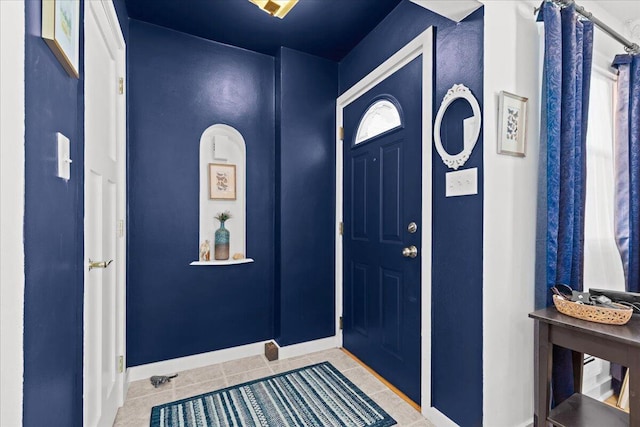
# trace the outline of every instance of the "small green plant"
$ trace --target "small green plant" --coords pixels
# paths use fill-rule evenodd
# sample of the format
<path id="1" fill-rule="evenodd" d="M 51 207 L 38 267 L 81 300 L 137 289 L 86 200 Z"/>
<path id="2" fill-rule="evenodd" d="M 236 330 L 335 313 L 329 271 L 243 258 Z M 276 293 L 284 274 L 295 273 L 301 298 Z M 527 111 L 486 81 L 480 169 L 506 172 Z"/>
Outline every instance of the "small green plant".
<path id="1" fill-rule="evenodd" d="M 226 211 L 217 213 L 215 217 L 213 217 L 221 222 L 227 221 L 228 219 L 232 218 L 232 216 L 228 210 Z"/>

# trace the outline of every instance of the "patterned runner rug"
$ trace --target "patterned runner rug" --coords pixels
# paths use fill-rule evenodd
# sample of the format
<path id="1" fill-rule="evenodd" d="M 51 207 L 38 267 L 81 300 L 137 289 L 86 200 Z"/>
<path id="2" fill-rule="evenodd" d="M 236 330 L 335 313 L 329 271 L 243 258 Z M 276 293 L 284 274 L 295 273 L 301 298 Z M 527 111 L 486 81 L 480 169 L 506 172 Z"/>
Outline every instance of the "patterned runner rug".
<path id="1" fill-rule="evenodd" d="M 385 427 L 395 425 L 395 421 L 372 400 L 352 383 L 328 362 L 318 364 L 174 402 L 157 406 L 152 408 L 151 427 L 245 427 L 262 426 L 279 427 L 340 426 Z"/>

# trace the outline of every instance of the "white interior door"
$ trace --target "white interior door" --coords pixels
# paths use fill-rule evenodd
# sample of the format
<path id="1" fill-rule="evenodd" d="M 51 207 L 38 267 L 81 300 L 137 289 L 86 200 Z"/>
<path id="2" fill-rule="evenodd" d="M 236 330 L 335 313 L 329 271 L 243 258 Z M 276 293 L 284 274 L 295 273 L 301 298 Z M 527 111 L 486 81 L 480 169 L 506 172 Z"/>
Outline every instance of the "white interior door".
<path id="1" fill-rule="evenodd" d="M 118 408 L 123 402 L 124 332 L 124 272 L 125 254 L 124 223 L 125 105 L 124 96 L 125 46 L 112 1 L 86 1 L 85 16 L 85 228 L 84 257 L 85 261 L 84 306 L 84 427 L 112 426 Z M 90 262 L 97 263 L 90 269 Z"/>

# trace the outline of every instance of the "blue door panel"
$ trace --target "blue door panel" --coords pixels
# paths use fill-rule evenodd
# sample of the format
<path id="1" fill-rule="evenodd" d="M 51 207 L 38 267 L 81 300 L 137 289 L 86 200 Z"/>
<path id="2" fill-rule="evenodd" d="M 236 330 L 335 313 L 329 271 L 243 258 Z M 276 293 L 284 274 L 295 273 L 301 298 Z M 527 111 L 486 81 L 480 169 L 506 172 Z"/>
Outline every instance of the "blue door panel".
<path id="1" fill-rule="evenodd" d="M 382 343 L 386 350 L 395 355 L 401 360 L 402 358 L 402 340 L 403 320 L 402 316 L 403 286 L 402 273 L 393 270 L 381 269 L 382 281 L 382 294 L 380 312 L 381 310 L 381 321 Z"/>
<path id="2" fill-rule="evenodd" d="M 352 213 L 352 237 L 355 239 L 362 239 L 366 240 L 368 238 L 367 229 L 367 218 L 368 214 L 367 203 L 367 168 L 368 157 L 365 155 L 360 155 L 352 159 L 353 167 L 353 183 L 351 197 L 353 202 Z"/>
<path id="3" fill-rule="evenodd" d="M 381 170 L 382 168 L 381 181 L 381 214 L 381 240 L 384 242 L 402 242 L 401 228 L 402 208 L 400 201 L 402 176 L 401 175 L 402 145 L 399 140 L 394 143 L 380 148 Z"/>
<path id="4" fill-rule="evenodd" d="M 344 241 L 344 288 L 343 303 L 344 323 L 343 346 L 416 402 L 420 402 L 421 367 L 420 254 L 415 259 L 402 256 L 403 247 L 414 245 L 420 250 L 420 231 L 412 235 L 406 228 L 411 221 L 421 227 L 421 175 L 422 135 L 421 80 L 422 58 L 418 57 L 344 108 Z M 404 125 L 356 145 L 353 143 L 359 122 L 366 109 L 380 98 L 390 98 L 400 109 Z"/>
<path id="5" fill-rule="evenodd" d="M 358 296 L 362 298 L 363 304 L 352 304 L 352 317 L 354 330 L 364 336 L 368 336 L 368 330 L 367 299 L 367 291 L 368 287 L 367 278 L 369 277 L 367 265 L 359 264 L 353 264 L 353 279 L 352 298 Z"/>

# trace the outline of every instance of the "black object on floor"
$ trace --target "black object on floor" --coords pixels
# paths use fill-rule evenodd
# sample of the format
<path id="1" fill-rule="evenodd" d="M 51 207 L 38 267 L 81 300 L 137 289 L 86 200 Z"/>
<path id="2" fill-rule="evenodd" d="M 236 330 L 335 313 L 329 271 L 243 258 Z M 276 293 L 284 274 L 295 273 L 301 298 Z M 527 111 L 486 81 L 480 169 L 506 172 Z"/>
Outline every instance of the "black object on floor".
<path id="1" fill-rule="evenodd" d="M 150 379 L 151 384 L 156 388 L 160 387 L 159 386 L 164 384 L 170 382 L 171 379 L 176 377 L 179 375 L 177 374 L 176 374 L 172 376 L 152 376 Z"/>

